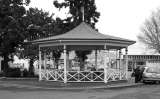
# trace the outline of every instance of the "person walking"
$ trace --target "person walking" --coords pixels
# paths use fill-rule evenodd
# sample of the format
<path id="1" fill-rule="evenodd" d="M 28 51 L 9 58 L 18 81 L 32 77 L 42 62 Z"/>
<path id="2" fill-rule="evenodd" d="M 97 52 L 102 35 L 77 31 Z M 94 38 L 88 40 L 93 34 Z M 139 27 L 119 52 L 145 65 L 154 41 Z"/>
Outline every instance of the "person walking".
<path id="1" fill-rule="evenodd" d="M 134 71 L 135 75 L 135 83 L 138 83 L 140 78 L 140 72 L 141 74 L 140 69 L 140 67 L 138 65 L 137 68 L 136 67 Z"/>
<path id="2" fill-rule="evenodd" d="M 143 75 L 143 74 L 145 67 L 143 67 L 140 69 L 140 73 L 139 82 L 141 82 Z"/>

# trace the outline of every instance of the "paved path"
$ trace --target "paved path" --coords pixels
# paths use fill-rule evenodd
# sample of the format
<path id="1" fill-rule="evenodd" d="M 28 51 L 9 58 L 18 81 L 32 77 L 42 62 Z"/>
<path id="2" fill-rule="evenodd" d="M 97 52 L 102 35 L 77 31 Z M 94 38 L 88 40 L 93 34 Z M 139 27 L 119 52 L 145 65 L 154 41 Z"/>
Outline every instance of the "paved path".
<path id="1" fill-rule="evenodd" d="M 76 87 L 53 87 L 39 86 L 34 85 L 30 84 L 16 84 L 15 82 L 13 83 L 8 82 L 6 84 L 5 81 L 3 83 L 3 79 L 0 83 L 0 85 L 2 86 L 9 87 L 7 86 L 14 87 L 23 88 L 38 89 L 42 89 L 57 90 L 74 90 L 72 89 L 78 90 L 82 90 L 87 89 L 85 90 L 90 89 L 113 89 L 118 88 L 131 87 L 141 85 L 143 85 L 143 83 L 134 83 L 134 78 L 129 78 L 127 82 L 119 83 L 108 84 L 104 85 L 90 86 Z"/>
<path id="2" fill-rule="evenodd" d="M 44 90 L 38 89 L 20 88 L 16 88 L 12 87 L 11 89 L 8 85 L 8 88 L 4 87 L 4 88 L 0 86 L 0 99 L 106 99 L 110 98 L 115 99 L 119 99 L 119 96 L 129 95 L 129 96 L 134 93 L 144 92 L 143 91 L 144 86 L 135 87 L 131 88 L 122 88 L 110 90 L 111 89 L 102 89 L 80 90 L 61 90 L 57 91 L 53 90 Z M 134 96 L 133 98 L 129 98 L 125 97 L 120 99 L 134 99 Z M 112 97 L 116 97 L 117 98 L 112 98 Z M 138 99 L 142 99 L 140 98 L 135 98 Z M 159 99 L 157 98 L 152 98 L 155 99 Z M 145 98 L 143 99 L 147 99 L 149 98 Z M 144 87 L 147 88 L 149 87 Z"/>

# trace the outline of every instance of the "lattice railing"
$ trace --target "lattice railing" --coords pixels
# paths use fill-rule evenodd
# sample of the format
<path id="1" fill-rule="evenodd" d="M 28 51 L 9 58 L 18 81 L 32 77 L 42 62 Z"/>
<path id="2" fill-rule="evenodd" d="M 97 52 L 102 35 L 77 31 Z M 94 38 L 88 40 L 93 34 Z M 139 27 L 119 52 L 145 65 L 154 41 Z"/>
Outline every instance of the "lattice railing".
<path id="1" fill-rule="evenodd" d="M 123 70 L 120 70 L 121 76 L 121 80 L 125 80 L 126 78 L 127 72 L 124 68 Z"/>
<path id="2" fill-rule="evenodd" d="M 125 80 L 126 78 L 126 70 L 120 70 L 112 69 L 108 69 L 107 72 L 107 82 L 114 81 Z"/>
<path id="3" fill-rule="evenodd" d="M 41 70 L 41 78 L 42 80 L 55 81 L 64 81 L 64 72 L 63 71 L 51 70 Z"/>
<path id="4" fill-rule="evenodd" d="M 104 82 L 104 72 L 102 71 L 93 71 L 95 72 L 91 71 L 67 71 L 67 82 Z"/>
<path id="5" fill-rule="evenodd" d="M 67 82 L 104 82 L 104 71 L 67 71 Z M 64 81 L 64 71 L 50 70 L 41 70 L 41 78 L 42 80 L 53 81 Z M 124 80 L 126 79 L 126 70 L 121 70 L 111 69 L 107 69 L 107 82 L 113 81 Z"/>

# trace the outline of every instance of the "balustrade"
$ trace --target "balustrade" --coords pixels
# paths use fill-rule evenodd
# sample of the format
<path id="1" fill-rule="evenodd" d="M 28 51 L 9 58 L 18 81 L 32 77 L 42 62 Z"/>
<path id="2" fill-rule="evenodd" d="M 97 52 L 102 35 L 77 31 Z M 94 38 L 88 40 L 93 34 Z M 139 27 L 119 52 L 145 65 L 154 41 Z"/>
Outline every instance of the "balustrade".
<path id="1" fill-rule="evenodd" d="M 104 71 L 67 71 L 66 74 L 67 82 L 104 82 Z M 41 70 L 41 78 L 42 80 L 51 81 L 58 81 L 63 82 L 64 80 L 64 71 L 55 70 L 51 70 L 47 69 L 45 70 Z M 107 70 L 107 77 L 106 75 L 107 82 L 114 81 L 125 80 L 126 72 L 126 70 L 109 69 L 108 69 Z"/>

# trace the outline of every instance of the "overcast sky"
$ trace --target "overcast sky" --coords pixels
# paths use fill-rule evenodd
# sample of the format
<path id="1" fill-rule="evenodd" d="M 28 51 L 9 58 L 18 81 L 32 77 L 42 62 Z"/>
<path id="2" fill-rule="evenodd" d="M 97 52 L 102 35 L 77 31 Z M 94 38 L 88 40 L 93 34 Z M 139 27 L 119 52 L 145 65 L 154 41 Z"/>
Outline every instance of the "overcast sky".
<path id="1" fill-rule="evenodd" d="M 99 21 L 96 25 L 96 28 L 98 28 L 99 32 L 105 34 L 120 37 L 137 41 L 137 43 L 129 47 L 129 54 L 139 54 L 144 53 L 146 52 L 145 47 L 143 47 L 138 43 L 137 38 L 138 33 L 140 33 L 140 30 L 139 30 L 141 26 L 147 18 L 149 18 L 151 14 L 151 11 L 156 10 L 159 6 L 160 8 L 160 0 L 95 0 L 96 2 L 97 9 L 101 14 Z M 30 6 L 35 7 L 42 8 L 43 10 L 48 11 L 51 13 L 55 13 L 55 17 L 58 16 L 63 18 L 67 16 L 64 13 L 68 10 L 62 10 L 60 13 L 53 5 L 53 0 L 31 0 Z M 61 1 L 63 0 L 59 0 L 57 1 Z"/>

